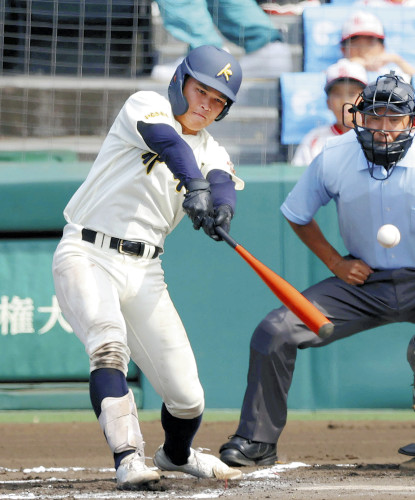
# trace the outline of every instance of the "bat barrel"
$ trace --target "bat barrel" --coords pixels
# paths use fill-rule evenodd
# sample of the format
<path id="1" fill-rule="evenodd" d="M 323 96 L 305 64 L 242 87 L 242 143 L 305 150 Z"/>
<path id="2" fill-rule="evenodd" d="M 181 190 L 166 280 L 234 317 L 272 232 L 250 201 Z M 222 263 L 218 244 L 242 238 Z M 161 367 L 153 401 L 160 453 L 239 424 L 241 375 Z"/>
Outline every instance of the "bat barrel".
<path id="1" fill-rule="evenodd" d="M 333 323 L 329 322 L 327 323 L 326 323 L 321 326 L 320 327 L 318 331 L 318 336 L 323 339 L 325 339 L 331 336 L 334 330 L 334 326 Z"/>
<path id="2" fill-rule="evenodd" d="M 239 244 L 235 249 L 238 254 L 249 264 L 279 299 L 317 335 L 322 338 L 327 338 L 333 333 L 334 326 L 323 313 L 319 310 L 302 294 L 289 283 L 257 259 Z"/>
<path id="3" fill-rule="evenodd" d="M 303 295 L 285 280 L 257 259 L 242 246 L 235 241 L 228 233 L 219 226 L 215 228 L 217 234 L 243 258 L 281 301 L 295 314 L 315 333 L 322 339 L 328 338 L 332 333 L 334 329 L 334 325 Z"/>

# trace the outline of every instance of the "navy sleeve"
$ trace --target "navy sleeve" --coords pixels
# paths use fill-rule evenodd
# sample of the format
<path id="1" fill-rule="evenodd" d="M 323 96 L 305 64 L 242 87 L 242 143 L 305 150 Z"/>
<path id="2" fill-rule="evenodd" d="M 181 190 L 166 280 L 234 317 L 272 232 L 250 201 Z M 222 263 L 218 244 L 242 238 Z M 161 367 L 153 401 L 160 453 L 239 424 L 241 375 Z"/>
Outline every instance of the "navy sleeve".
<path id="1" fill-rule="evenodd" d="M 162 162 L 164 162 L 176 178 L 183 182 L 186 187 L 189 179 L 204 178 L 196 162 L 192 149 L 179 135 L 172 126 L 163 123 L 153 124 L 137 121 L 137 128 L 138 131 L 149 148 L 158 154 Z"/>
<path id="2" fill-rule="evenodd" d="M 235 184 L 231 177 L 231 175 L 225 171 L 219 169 L 215 169 L 208 172 L 207 179 L 210 183 L 212 200 L 214 208 L 215 208 L 221 205 L 229 205 L 232 209 L 234 213 L 236 204 L 236 197 Z"/>

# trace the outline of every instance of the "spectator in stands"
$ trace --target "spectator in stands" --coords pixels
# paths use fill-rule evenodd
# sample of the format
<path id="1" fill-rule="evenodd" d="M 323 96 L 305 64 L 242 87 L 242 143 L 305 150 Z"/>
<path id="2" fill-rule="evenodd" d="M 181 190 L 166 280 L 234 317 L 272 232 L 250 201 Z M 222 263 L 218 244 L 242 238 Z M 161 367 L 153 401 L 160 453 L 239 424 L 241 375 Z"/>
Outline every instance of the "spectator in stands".
<path id="1" fill-rule="evenodd" d="M 389 73 L 390 70 L 394 70 L 396 74 L 400 76 L 410 83 L 411 78 L 415 73 L 415 67 L 413 66 L 398 54 L 386 51 L 384 44 L 385 35 L 383 26 L 381 22 L 374 14 L 364 11 L 358 10 L 345 22 L 342 28 L 341 49 L 344 57 L 363 65 L 368 73 L 369 80 L 372 80 L 381 75 Z"/>
<path id="2" fill-rule="evenodd" d="M 343 107 L 345 103 L 354 103 L 362 90 L 368 83 L 366 71 L 363 66 L 358 63 L 346 59 L 342 59 L 327 68 L 326 77 L 326 83 L 324 89 L 327 95 L 327 106 L 333 113 L 335 117 L 335 123 L 331 125 L 325 125 L 314 128 L 306 134 L 297 149 L 291 162 L 295 166 L 307 166 L 319 154 L 328 138 L 343 134 L 349 130 L 352 126 L 352 116 L 346 111 L 343 114 Z"/>
<path id="3" fill-rule="evenodd" d="M 283 41 L 282 34 L 273 24 L 270 18 L 254 0 L 229 0 L 225 2 L 210 0 L 157 0 L 164 26 L 171 35 L 179 40 L 188 44 L 190 50 L 202 45 L 213 45 L 223 49 L 224 37 L 231 42 L 243 48 L 246 53 L 240 60 L 244 78 L 277 78 L 281 72 L 292 71 L 292 58 L 289 45 Z M 171 65 L 157 65 L 153 68 L 152 77 L 161 80 L 170 80 L 177 66 L 178 61 Z"/>

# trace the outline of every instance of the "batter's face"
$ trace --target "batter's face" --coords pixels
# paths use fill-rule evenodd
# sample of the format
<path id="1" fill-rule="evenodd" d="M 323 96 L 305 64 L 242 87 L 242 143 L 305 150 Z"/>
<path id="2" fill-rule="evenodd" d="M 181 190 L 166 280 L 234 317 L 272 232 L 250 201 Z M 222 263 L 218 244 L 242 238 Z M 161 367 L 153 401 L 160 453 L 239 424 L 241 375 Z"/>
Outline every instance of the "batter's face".
<path id="1" fill-rule="evenodd" d="M 192 77 L 188 77 L 183 88 L 183 94 L 188 103 L 189 107 L 186 113 L 179 116 L 175 116 L 176 120 L 182 125 L 182 132 L 186 135 L 196 135 L 198 131 L 202 130 L 213 122 L 223 110 L 228 98 L 220 92 L 200 82 Z"/>

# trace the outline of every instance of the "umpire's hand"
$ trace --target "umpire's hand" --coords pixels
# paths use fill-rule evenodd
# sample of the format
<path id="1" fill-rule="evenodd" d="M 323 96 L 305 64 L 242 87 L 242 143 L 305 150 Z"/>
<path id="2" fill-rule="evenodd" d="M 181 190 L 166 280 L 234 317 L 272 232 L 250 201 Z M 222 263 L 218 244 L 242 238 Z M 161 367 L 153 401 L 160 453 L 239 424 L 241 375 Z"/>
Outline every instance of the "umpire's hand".
<path id="1" fill-rule="evenodd" d="M 331 269 L 334 274 L 339 278 L 351 285 L 363 285 L 368 278 L 374 271 L 370 266 L 363 261 L 359 259 L 352 259 L 340 258 Z"/>
<path id="2" fill-rule="evenodd" d="M 183 208 L 192 221 L 194 229 L 199 230 L 202 225 L 204 219 L 210 216 L 213 211 L 213 207 L 211 198 L 210 183 L 205 179 L 191 179 L 186 186 L 187 190 L 183 204 Z"/>

